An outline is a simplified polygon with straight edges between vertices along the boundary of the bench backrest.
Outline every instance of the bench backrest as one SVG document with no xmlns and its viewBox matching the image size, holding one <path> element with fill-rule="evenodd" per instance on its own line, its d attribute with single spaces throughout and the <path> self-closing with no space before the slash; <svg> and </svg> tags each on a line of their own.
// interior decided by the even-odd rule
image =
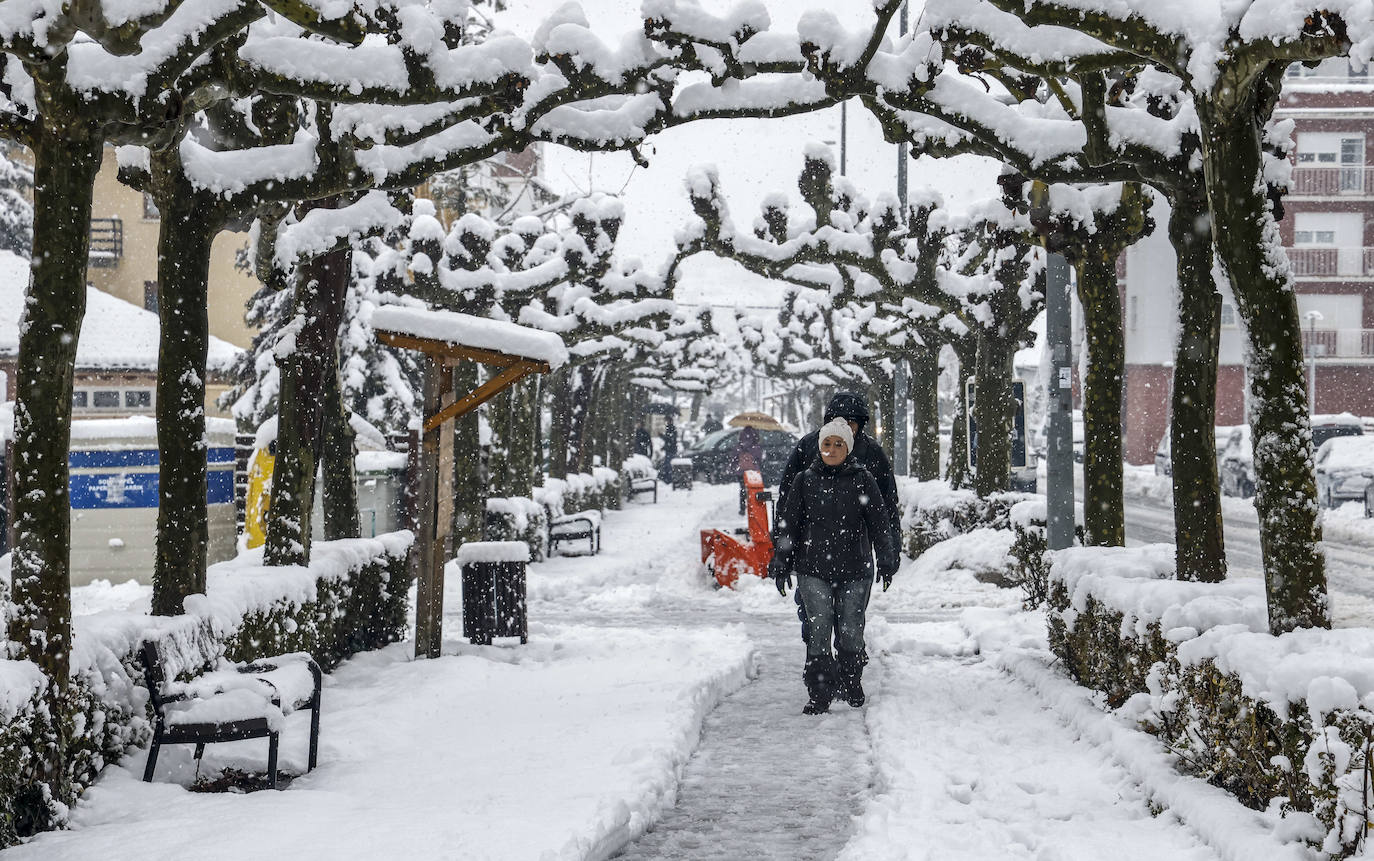
<svg viewBox="0 0 1374 861">
<path fill-rule="evenodd" d="M 140 657 L 143 665 L 145 678 L 152 704 L 156 712 L 160 713 L 163 705 L 162 693 L 165 675 L 159 651 L 156 644 L 151 641 L 144 641 L 140 647 Z"/>
</svg>

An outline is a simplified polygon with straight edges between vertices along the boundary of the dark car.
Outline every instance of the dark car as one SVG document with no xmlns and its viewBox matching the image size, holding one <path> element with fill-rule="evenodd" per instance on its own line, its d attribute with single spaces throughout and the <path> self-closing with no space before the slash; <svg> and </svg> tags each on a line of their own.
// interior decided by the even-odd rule
<svg viewBox="0 0 1374 861">
<path fill-rule="evenodd" d="M 737 464 L 735 450 L 740 429 L 731 427 L 711 433 L 680 453 L 679 457 L 692 459 L 694 479 L 711 483 L 735 483 L 738 479 Z M 763 451 L 762 477 L 766 485 L 775 485 L 780 482 L 783 471 L 798 438 L 787 431 L 764 430 L 759 432 Z"/>
</svg>

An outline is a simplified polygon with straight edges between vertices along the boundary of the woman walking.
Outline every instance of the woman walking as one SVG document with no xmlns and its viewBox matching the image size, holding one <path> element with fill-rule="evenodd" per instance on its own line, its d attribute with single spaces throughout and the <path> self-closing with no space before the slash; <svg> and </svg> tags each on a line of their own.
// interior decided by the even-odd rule
<svg viewBox="0 0 1374 861">
<path fill-rule="evenodd" d="M 806 618 L 807 651 L 803 677 L 809 697 L 803 714 L 825 713 L 836 696 L 856 708 L 863 705 L 862 672 L 867 656 L 864 646 L 865 613 L 874 579 L 874 552 L 877 551 L 877 578 L 887 590 L 897 569 L 896 540 L 890 535 L 891 521 L 875 478 L 850 455 L 854 442 L 853 432 L 845 420 L 833 419 L 819 430 L 819 457 L 793 479 L 775 526 L 775 554 L 769 569 L 779 591 L 785 596 L 794 571 L 797 576 L 796 586 Z"/>
</svg>

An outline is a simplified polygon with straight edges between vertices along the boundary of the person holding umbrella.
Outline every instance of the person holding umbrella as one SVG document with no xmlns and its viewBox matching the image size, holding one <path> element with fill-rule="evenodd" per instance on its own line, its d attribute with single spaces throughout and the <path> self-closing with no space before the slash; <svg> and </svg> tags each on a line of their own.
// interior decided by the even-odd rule
<svg viewBox="0 0 1374 861">
<path fill-rule="evenodd" d="M 739 484 L 739 514 L 744 515 L 746 507 L 744 473 L 749 470 L 762 471 L 763 451 L 759 432 L 754 426 L 746 426 L 741 431 L 737 439 L 735 454 Z"/>
</svg>

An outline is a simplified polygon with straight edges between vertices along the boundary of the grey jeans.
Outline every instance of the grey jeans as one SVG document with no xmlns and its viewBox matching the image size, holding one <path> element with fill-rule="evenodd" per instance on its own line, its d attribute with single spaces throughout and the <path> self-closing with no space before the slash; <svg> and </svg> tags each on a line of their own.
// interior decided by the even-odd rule
<svg viewBox="0 0 1374 861">
<path fill-rule="evenodd" d="M 803 631 L 807 646 L 807 659 L 832 655 L 832 637 L 835 650 L 842 653 L 857 653 L 864 650 L 865 613 L 873 584 L 870 578 L 832 583 L 825 579 L 798 574 L 796 591 L 804 612 Z"/>
</svg>

